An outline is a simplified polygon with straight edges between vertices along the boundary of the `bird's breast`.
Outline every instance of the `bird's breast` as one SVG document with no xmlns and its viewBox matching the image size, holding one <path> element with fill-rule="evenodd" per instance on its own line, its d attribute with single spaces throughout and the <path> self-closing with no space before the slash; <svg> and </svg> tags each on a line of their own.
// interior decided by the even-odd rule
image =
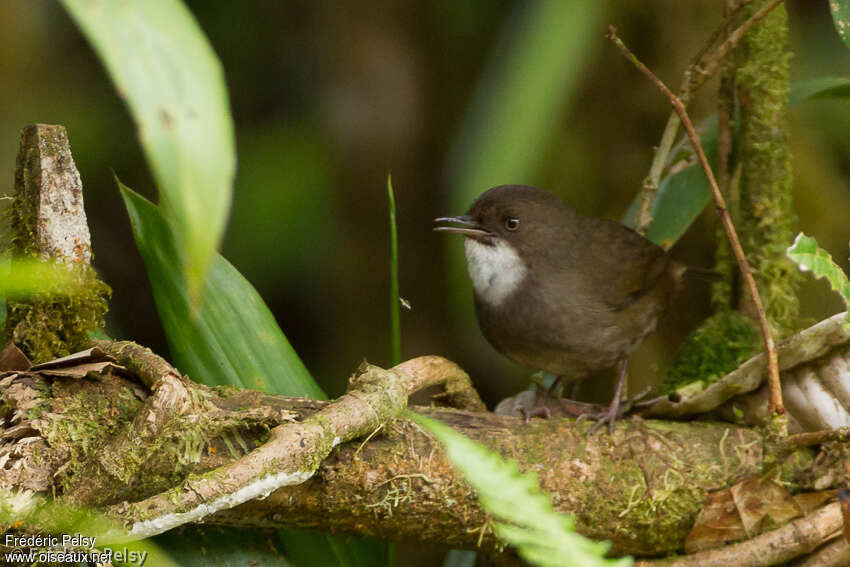
<svg viewBox="0 0 850 567">
<path fill-rule="evenodd" d="M 492 245 L 484 244 L 473 239 L 465 238 L 465 252 L 468 270 L 476 294 L 480 300 L 492 306 L 500 305 L 510 295 L 519 288 L 527 273 L 527 267 L 515 249 L 509 244 L 501 240 L 496 240 Z"/>
</svg>

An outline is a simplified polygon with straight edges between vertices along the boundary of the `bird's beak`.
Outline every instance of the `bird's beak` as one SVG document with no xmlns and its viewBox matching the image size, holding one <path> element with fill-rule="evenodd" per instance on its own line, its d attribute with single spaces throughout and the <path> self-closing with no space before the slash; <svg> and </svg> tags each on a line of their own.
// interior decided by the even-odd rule
<svg viewBox="0 0 850 567">
<path fill-rule="evenodd" d="M 455 217 L 441 217 L 434 219 L 434 223 L 453 223 L 461 226 L 438 226 L 433 228 L 434 232 L 457 233 L 477 240 L 490 239 L 493 235 L 471 217 L 467 215 L 462 215 Z"/>
</svg>

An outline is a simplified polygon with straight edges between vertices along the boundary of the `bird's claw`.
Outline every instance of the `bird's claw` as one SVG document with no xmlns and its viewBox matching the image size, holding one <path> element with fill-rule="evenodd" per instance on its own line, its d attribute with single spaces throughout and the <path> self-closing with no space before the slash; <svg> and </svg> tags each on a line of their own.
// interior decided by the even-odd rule
<svg viewBox="0 0 850 567">
<path fill-rule="evenodd" d="M 667 396 L 657 397 L 646 400 L 642 399 L 649 395 L 650 389 L 646 389 L 632 398 L 626 398 L 622 400 L 613 400 L 607 410 L 599 412 L 585 412 L 578 416 L 576 420 L 578 422 L 584 419 L 590 419 L 595 421 L 588 432 L 588 436 L 592 436 L 597 431 L 604 425 L 608 424 L 609 433 L 613 434 L 616 421 L 622 418 L 632 410 L 651 406 L 660 399 L 665 399 Z"/>
<path fill-rule="evenodd" d="M 528 425 L 532 417 L 544 417 L 548 419 L 552 416 L 551 412 L 548 407 L 540 405 L 529 409 L 523 407 L 519 409 L 522 414 L 524 419 L 525 424 Z"/>
<path fill-rule="evenodd" d="M 588 431 L 588 436 L 592 436 L 597 431 L 604 425 L 608 423 L 609 434 L 613 435 L 614 431 L 614 427 L 617 419 L 621 418 L 628 410 L 627 406 L 620 406 L 620 404 L 612 404 L 607 411 L 590 416 L 586 416 L 595 420 L 595 422 Z"/>
</svg>

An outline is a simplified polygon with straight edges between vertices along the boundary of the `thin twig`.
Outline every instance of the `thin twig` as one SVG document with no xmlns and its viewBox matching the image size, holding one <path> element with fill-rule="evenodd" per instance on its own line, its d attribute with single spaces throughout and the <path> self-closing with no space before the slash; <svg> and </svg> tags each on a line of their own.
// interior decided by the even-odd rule
<svg viewBox="0 0 850 567">
<path fill-rule="evenodd" d="M 787 452 L 792 452 L 797 449 L 821 444 L 834 441 L 845 441 L 850 440 L 850 427 L 841 427 L 839 428 L 809 432 L 792 435 L 784 439 L 780 444 L 780 450 Z"/>
<path fill-rule="evenodd" d="M 773 0 L 755 13 L 730 34 L 726 38 L 718 47 L 709 53 L 709 46 L 715 43 L 730 19 L 734 18 L 738 13 L 751 0 L 747 0 L 725 19 L 721 26 L 717 28 L 686 69 L 679 92 L 679 97 L 685 106 L 689 103 L 691 94 L 704 84 L 716 72 L 717 68 L 731 50 L 735 48 L 749 29 L 780 4 L 782 0 Z M 674 110 L 669 117 L 652 162 L 649 173 L 642 186 L 634 229 L 643 235 L 652 221 L 651 209 L 660 183 L 661 176 L 676 138 L 680 123 L 678 115 Z"/>
<path fill-rule="evenodd" d="M 365 444 L 369 442 L 382 428 L 383 430 L 384 424 L 382 423 L 364 439 L 358 447 L 353 456 L 356 457 L 360 452 Z"/>
<path fill-rule="evenodd" d="M 636 567 L 721 567 L 731 565 L 754 567 L 764 567 L 781 564 L 814 550 L 825 542 L 834 538 L 841 528 L 843 521 L 838 503 L 833 503 L 775 529 L 761 534 L 745 541 L 671 559 L 640 561 L 636 563 Z"/>
<path fill-rule="evenodd" d="M 728 53 L 738 45 L 743 37 L 752 26 L 763 18 L 785 0 L 771 0 L 751 16 L 728 36 L 705 60 L 702 64 L 698 64 L 695 68 L 695 72 L 691 76 L 691 84 L 690 88 L 691 92 L 698 88 L 708 80 L 715 72 Z"/>
<path fill-rule="evenodd" d="M 661 176 L 669 154 L 676 137 L 680 123 L 678 116 L 672 112 L 665 126 L 661 141 L 656 149 L 654 158 L 648 175 L 644 180 L 641 190 L 638 211 L 636 215 L 635 230 L 641 234 L 645 234 L 652 222 L 652 206 L 659 187 Z"/>
<path fill-rule="evenodd" d="M 697 133 L 682 101 L 647 67 L 635 56 L 616 34 L 616 29 L 612 26 L 608 26 L 608 37 L 633 64 L 642 72 L 667 96 L 685 128 L 699 161 L 705 172 L 715 201 L 717 211 L 737 260 L 745 285 L 752 297 L 767 354 L 768 370 L 769 410 L 773 413 L 781 415 L 785 413 L 780 384 L 776 346 L 754 278 L 738 237 L 729 215 L 723 195 L 720 191 L 715 177 L 701 144 Z"/>
<path fill-rule="evenodd" d="M 722 193 L 727 195 L 731 178 L 731 159 L 733 147 L 732 118 L 734 112 L 735 96 L 734 90 L 735 86 L 735 65 L 727 64 L 724 68 L 720 81 L 717 106 L 718 122 L 718 182 Z M 736 0 L 726 0 L 724 7 L 725 16 L 734 11 Z"/>
</svg>

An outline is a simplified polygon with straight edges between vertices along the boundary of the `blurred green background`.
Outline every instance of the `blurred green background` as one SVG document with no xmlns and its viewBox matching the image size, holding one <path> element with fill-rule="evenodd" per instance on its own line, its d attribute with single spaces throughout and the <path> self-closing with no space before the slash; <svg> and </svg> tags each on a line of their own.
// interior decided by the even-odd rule
<svg viewBox="0 0 850 567">
<path fill-rule="evenodd" d="M 186 1 L 223 63 L 237 129 L 238 166 L 234 204 L 222 253 L 257 287 L 307 366 L 330 395 L 342 393 L 346 379 L 363 358 L 380 365 L 389 363 L 387 172 L 392 171 L 398 209 L 401 293 L 414 307 L 402 313 L 402 358 L 435 352 L 456 361 L 469 371 L 489 405 L 525 386 L 528 371 L 509 363 L 488 346 L 474 325 L 470 284 L 460 267 L 461 240 L 431 233 L 431 218 L 463 212 L 475 195 L 496 183 L 530 183 L 556 192 L 583 214 L 619 218 L 640 186 L 670 110 L 669 104 L 604 38 L 605 25 L 612 22 L 632 49 L 670 85 L 678 85 L 685 65 L 720 20 L 722 2 L 658 0 L 609 2 L 379 1 L 355 3 Z M 108 332 L 168 352 L 146 277 L 112 173 L 152 199 L 156 194 L 127 110 L 86 42 L 57 3 L 47 0 L 0 2 L 0 190 L 11 189 L 19 131 L 27 122 L 64 123 L 82 176 L 97 268 L 114 291 Z M 850 107 L 839 101 L 817 101 L 798 106 L 791 115 L 798 228 L 812 235 L 846 267 L 850 195 Z M 788 1 L 794 58 L 792 77 L 850 76 L 850 55 L 834 32 L 826 1 Z M 708 285 L 696 280 L 678 300 L 658 331 L 641 349 L 630 366 L 637 382 L 655 381 L 684 335 L 708 314 Z M 694 265 L 711 267 L 715 220 L 708 209 L 673 250 L 674 257 Z M 842 308 L 822 282 L 807 282 L 801 290 L 803 315 L 818 320 Z M 696 120 L 712 113 L 716 81 L 702 88 L 691 111 Z"/>
</svg>

